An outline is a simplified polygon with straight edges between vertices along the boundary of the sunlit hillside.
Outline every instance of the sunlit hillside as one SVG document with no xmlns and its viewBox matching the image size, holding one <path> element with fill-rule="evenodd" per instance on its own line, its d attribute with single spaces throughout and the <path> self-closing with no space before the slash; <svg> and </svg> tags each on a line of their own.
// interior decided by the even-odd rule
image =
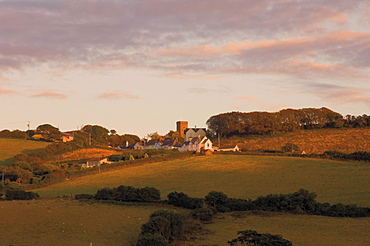
<svg viewBox="0 0 370 246">
<path fill-rule="evenodd" d="M 0 165 L 10 165 L 11 163 L 12 157 L 13 157 L 18 154 L 25 153 L 30 153 L 35 151 L 39 151 L 43 149 L 51 143 L 47 142 L 37 141 L 28 140 L 12 139 L 8 139 L 0 138 Z"/>
<path fill-rule="evenodd" d="M 69 196 L 79 193 L 95 194 L 97 190 L 106 187 L 116 187 L 120 185 L 130 185 L 136 187 L 152 186 L 160 190 L 164 199 L 171 191 L 181 191 L 193 197 L 203 197 L 210 191 L 222 191 L 230 197 L 239 198 L 255 198 L 259 196 L 274 193 L 291 193 L 303 188 L 316 193 L 320 202 L 355 204 L 363 206 L 370 206 L 370 185 L 369 181 L 370 165 L 364 162 L 350 162 L 287 157 L 268 156 L 214 155 L 195 157 L 186 159 L 160 162 L 125 168 L 94 175 L 85 176 L 35 190 L 42 197 L 55 197 L 63 195 Z"/>
<path fill-rule="evenodd" d="M 270 136 L 256 137 L 252 139 L 244 139 L 240 138 L 224 139 L 221 140 L 221 145 L 225 146 L 234 144 L 238 144 L 242 148 L 246 150 L 269 150 L 280 151 L 285 144 L 293 144 L 299 147 L 300 151 L 304 151 L 308 154 L 315 153 L 320 154 L 326 151 L 337 151 L 345 153 L 351 153 L 359 151 L 365 151 L 370 152 L 370 128 L 362 128 L 360 129 L 331 129 L 309 130 L 302 130 L 269 137 Z M 214 142 L 217 146 L 217 141 Z"/>
</svg>

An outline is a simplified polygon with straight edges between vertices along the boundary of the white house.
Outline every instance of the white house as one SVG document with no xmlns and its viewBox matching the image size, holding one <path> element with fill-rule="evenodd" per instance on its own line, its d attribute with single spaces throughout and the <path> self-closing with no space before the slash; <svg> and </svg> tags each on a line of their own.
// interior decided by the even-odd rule
<svg viewBox="0 0 370 246">
<path fill-rule="evenodd" d="M 239 145 L 234 145 L 236 146 L 230 146 L 219 148 L 218 147 L 218 151 L 230 151 L 239 152 L 240 150 L 238 146 Z"/>
<path fill-rule="evenodd" d="M 179 150 L 180 151 L 195 151 L 198 153 L 202 152 L 206 150 L 210 150 L 213 151 L 212 145 L 212 141 L 205 136 L 203 137 L 193 137 L 190 141 L 186 141 L 183 145 Z"/>
<path fill-rule="evenodd" d="M 87 161 L 79 164 L 81 167 L 86 168 L 97 167 L 103 164 L 109 164 L 113 162 L 108 161 L 108 159 L 107 157 L 103 157 L 101 158 L 94 158 L 90 159 Z"/>
</svg>

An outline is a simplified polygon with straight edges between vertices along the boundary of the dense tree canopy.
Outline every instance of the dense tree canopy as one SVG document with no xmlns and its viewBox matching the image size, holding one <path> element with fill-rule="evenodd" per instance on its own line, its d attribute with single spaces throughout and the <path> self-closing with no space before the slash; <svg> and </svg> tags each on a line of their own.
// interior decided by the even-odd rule
<svg viewBox="0 0 370 246">
<path fill-rule="evenodd" d="M 62 135 L 59 129 L 58 128 L 53 126 L 49 124 L 45 124 L 38 126 L 36 129 L 36 133 L 37 133 L 42 135 L 44 139 L 53 141 L 61 139 Z"/>
<path fill-rule="evenodd" d="M 338 128 L 345 127 L 370 127 L 370 116 L 364 115 L 356 117 L 354 116 L 349 116 L 343 117 L 342 115 L 324 107 L 317 109 L 318 108 L 286 109 L 274 113 L 266 112 L 251 112 L 247 113 L 237 112 L 224 113 L 210 117 L 207 122 L 208 128 L 211 135 L 216 135 L 227 136 L 253 134 L 260 135 L 272 134 L 282 132 L 287 132 L 300 129 Z"/>
</svg>

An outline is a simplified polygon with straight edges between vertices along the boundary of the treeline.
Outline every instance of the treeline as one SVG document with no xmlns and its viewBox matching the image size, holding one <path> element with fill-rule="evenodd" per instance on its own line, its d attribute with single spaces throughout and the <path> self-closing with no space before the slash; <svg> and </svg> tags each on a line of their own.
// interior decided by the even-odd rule
<svg viewBox="0 0 370 246">
<path fill-rule="evenodd" d="M 302 129 L 340 128 L 344 127 L 349 128 L 370 127 L 370 116 L 365 114 L 361 116 L 354 116 L 348 115 L 344 117 L 340 114 L 324 107 L 322 108 L 306 108 L 295 110 L 297 109 L 285 109 L 278 112 L 248 112 L 250 113 L 234 112 L 224 113 L 210 117 L 207 122 L 208 129 L 213 136 L 220 134 L 222 137 L 239 136 L 251 134 L 256 135 L 265 135 L 292 131 Z"/>
<path fill-rule="evenodd" d="M 254 200 L 246 199 L 228 198 L 227 195 L 221 192 L 211 191 L 204 199 L 196 198 L 192 198 L 183 193 L 171 192 L 173 193 L 168 194 L 168 203 L 177 206 L 185 208 L 198 209 L 203 207 L 206 205 L 218 212 L 243 211 L 251 211 L 256 210 L 278 212 L 284 212 L 304 214 L 319 215 L 335 217 L 370 217 L 370 208 L 358 207 L 355 205 L 347 205 L 339 204 L 331 205 L 328 203 L 320 203 L 315 200 L 316 194 L 303 189 L 291 194 L 272 194 L 265 196 L 261 196 Z"/>
<path fill-rule="evenodd" d="M 370 152 L 360 151 L 348 154 L 336 151 L 327 151 L 323 153 L 323 156 L 327 157 L 331 159 L 348 160 L 363 161 L 370 162 Z"/>
</svg>

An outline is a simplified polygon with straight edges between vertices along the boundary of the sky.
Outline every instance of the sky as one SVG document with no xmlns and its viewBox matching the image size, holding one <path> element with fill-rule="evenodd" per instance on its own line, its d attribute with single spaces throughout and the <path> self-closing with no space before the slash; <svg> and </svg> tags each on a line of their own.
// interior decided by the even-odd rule
<svg viewBox="0 0 370 246">
<path fill-rule="evenodd" d="M 206 127 L 206 122 L 211 116 L 232 111 L 248 112 L 255 111 L 275 112 L 287 108 L 317 108 L 326 107 L 344 115 L 355 115 L 370 114 L 370 0 L 148 0 L 33 0 L 0 0 L 0 130 L 26 130 L 29 122 L 32 129 L 42 124 L 50 124 L 64 131 L 79 129 L 83 125 L 99 125 L 122 134 L 134 134 L 141 137 L 154 132 L 164 135 L 171 130 L 176 130 L 176 120 L 188 121 L 190 127 Z"/>
</svg>

